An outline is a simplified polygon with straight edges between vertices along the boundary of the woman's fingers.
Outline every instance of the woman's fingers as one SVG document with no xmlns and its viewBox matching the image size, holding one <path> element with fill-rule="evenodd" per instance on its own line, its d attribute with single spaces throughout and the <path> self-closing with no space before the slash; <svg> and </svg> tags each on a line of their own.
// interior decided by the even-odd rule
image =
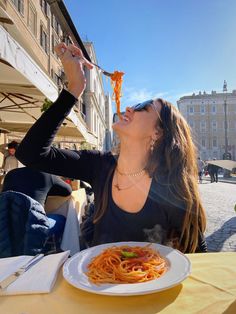
<svg viewBox="0 0 236 314">
<path fill-rule="evenodd" d="M 67 46 L 65 43 L 60 43 L 54 48 L 59 58 L 63 61 L 64 58 L 67 57 L 69 57 L 68 58 L 72 56 L 81 59 L 81 61 L 88 69 L 92 69 L 93 67 L 93 66 L 83 55 L 82 50 L 74 45 L 71 45 L 71 44 Z"/>
<path fill-rule="evenodd" d="M 74 45 L 70 45 L 69 44 L 68 49 L 71 53 L 73 56 L 77 57 L 82 60 L 81 61 L 88 69 L 92 69 L 93 67 L 93 66 L 83 55 L 82 50 Z"/>
<path fill-rule="evenodd" d="M 60 43 L 54 47 L 54 49 L 59 58 L 61 58 L 63 56 L 67 49 L 67 45 L 66 44 L 62 42 L 63 43 Z"/>
</svg>

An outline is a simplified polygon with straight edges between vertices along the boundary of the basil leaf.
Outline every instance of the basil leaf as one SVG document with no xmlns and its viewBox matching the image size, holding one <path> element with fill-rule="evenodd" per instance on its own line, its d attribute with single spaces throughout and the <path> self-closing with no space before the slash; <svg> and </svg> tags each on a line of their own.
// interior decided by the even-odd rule
<svg viewBox="0 0 236 314">
<path fill-rule="evenodd" d="M 138 256 L 138 254 L 134 252 L 121 251 L 121 253 L 122 257 L 129 258 L 139 257 Z"/>
</svg>

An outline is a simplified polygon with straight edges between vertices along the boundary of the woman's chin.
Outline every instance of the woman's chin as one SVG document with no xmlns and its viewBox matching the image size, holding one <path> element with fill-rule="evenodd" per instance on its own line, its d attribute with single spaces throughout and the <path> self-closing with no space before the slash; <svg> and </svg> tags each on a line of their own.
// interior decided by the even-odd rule
<svg viewBox="0 0 236 314">
<path fill-rule="evenodd" d="M 127 123 L 123 122 L 125 121 L 120 120 L 114 123 L 113 124 L 112 126 L 113 130 L 117 132 L 118 131 L 124 129 L 127 125 Z"/>
</svg>

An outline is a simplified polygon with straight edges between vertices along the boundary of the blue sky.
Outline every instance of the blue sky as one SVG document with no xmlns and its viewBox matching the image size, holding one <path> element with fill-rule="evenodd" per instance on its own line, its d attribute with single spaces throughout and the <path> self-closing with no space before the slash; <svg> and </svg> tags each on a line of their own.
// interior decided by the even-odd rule
<svg viewBox="0 0 236 314">
<path fill-rule="evenodd" d="M 175 104 L 180 96 L 200 91 L 222 90 L 224 78 L 228 84 L 228 90 L 236 89 L 236 0 L 118 0 L 64 0 L 65 4 L 82 39 L 92 41 L 94 45 L 99 65 L 108 71 L 121 70 L 125 72 L 123 87 L 122 107 L 155 97 L 162 97 Z M 110 91 L 107 83 L 106 90 Z"/>
</svg>

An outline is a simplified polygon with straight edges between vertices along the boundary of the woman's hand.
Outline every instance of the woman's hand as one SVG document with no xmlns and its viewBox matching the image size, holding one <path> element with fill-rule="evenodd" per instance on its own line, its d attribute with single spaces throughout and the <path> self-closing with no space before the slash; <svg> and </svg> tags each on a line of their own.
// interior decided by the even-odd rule
<svg viewBox="0 0 236 314">
<path fill-rule="evenodd" d="M 59 43 L 55 48 L 55 50 L 62 63 L 64 70 L 66 76 L 68 81 L 68 89 L 77 99 L 81 95 L 84 90 L 86 86 L 86 80 L 84 71 L 83 66 L 84 65 L 90 70 L 94 67 L 83 55 L 82 50 L 77 47 L 73 45 L 68 46 L 64 43 Z"/>
</svg>

